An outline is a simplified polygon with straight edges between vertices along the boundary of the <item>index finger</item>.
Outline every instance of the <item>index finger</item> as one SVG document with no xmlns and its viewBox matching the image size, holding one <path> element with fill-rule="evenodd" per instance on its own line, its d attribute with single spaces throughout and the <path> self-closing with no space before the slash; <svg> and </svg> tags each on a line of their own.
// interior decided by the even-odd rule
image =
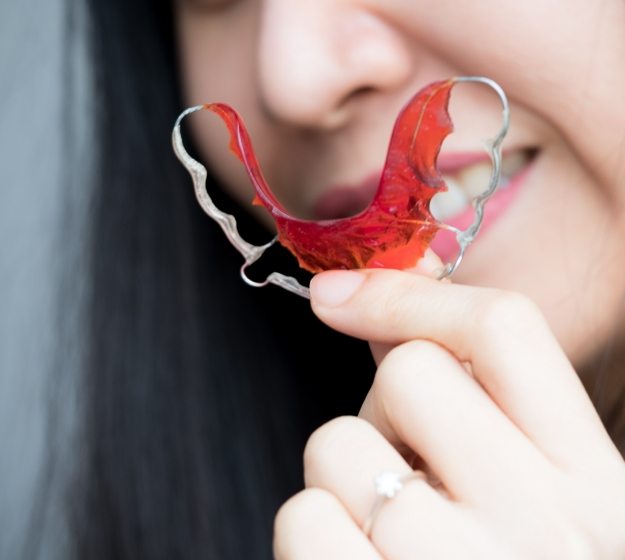
<svg viewBox="0 0 625 560">
<path fill-rule="evenodd" d="M 431 340 L 448 349 L 461 361 L 470 362 L 473 373 L 493 399 L 516 425 L 549 457 L 560 466 L 582 469 L 596 460 L 602 461 L 608 456 L 620 465 L 620 455 L 607 436 L 599 418 L 575 372 L 536 306 L 523 296 L 503 291 L 438 282 L 421 276 L 393 270 L 363 270 L 359 271 L 332 271 L 318 274 L 311 283 L 312 308 L 319 318 L 338 331 L 370 341 L 388 344 L 397 344 L 414 339 Z"/>
</svg>

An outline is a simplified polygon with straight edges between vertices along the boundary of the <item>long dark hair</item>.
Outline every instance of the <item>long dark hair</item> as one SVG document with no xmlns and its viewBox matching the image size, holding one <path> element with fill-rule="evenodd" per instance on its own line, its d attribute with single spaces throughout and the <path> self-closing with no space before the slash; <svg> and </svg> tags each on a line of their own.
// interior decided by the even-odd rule
<svg viewBox="0 0 625 560">
<path fill-rule="evenodd" d="M 256 291 L 242 284 L 238 276 L 240 256 L 228 245 L 217 226 L 203 214 L 194 200 L 189 178 L 172 154 L 169 140 L 172 124 L 182 107 L 178 86 L 171 2 L 164 0 L 90 0 L 88 35 L 94 80 L 97 163 L 94 175 L 88 242 L 88 299 L 85 330 L 88 341 L 82 398 L 84 464 L 71 491 L 78 558 L 192 558 L 245 559 L 270 557 L 272 519 L 281 502 L 301 487 L 301 454 L 305 440 L 314 427 L 332 416 L 356 413 L 370 383 L 374 368 L 365 344 L 331 332 L 314 318 L 306 301 L 272 287 Z M 239 211 L 245 229 L 257 227 Z"/>
</svg>

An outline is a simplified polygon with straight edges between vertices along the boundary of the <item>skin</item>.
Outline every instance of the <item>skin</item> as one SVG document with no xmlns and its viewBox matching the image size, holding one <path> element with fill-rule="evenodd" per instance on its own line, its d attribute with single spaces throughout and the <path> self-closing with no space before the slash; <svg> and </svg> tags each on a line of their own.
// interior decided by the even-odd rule
<svg viewBox="0 0 625 560">
<path fill-rule="evenodd" d="M 625 44 L 625 4 L 619 0 L 584 1 L 531 0 L 527 2 L 440 0 L 238 0 L 234 1 L 180 0 L 177 9 L 182 82 L 188 105 L 222 100 L 237 108 L 247 123 L 266 177 L 279 198 L 295 213 L 307 217 L 318 198 L 334 184 L 357 183 L 382 166 L 391 125 L 402 104 L 425 83 L 455 75 L 486 75 L 498 81 L 509 95 L 513 117 L 506 149 L 533 148 L 539 150 L 517 200 L 480 238 L 450 284 L 431 280 L 439 263 L 431 253 L 415 271 L 326 272 L 316 277 L 311 287 L 313 311 L 332 328 L 370 341 L 379 370 L 358 418 L 340 418 L 320 428 L 311 438 L 305 454 L 306 489 L 284 505 L 276 520 L 275 550 L 277 558 L 621 558 L 625 553 L 625 468 L 575 373 L 623 329 L 622 305 L 625 289 L 625 112 L 623 108 Z M 213 120 L 197 118 L 191 122 L 204 156 L 227 189 L 247 206 L 253 194 L 236 159 L 225 155 L 226 133 Z M 486 137 L 499 127 L 499 114 L 492 93 L 469 86 L 453 100 L 452 115 L 458 127 Z M 369 539 L 361 529 L 374 497 L 371 481 L 382 470 L 409 472 L 416 461 L 443 485 L 413 480 L 382 508 Z M 468 135 L 457 134 L 444 144 L 449 152 L 474 150 Z"/>
</svg>

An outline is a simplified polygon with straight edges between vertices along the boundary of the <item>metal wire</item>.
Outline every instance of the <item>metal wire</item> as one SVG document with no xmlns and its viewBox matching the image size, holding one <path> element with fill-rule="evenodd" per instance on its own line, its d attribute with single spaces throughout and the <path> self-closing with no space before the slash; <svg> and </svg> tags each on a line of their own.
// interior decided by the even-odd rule
<svg viewBox="0 0 625 560">
<path fill-rule="evenodd" d="M 257 246 L 250 244 L 241 237 L 238 231 L 235 217 L 219 210 L 213 202 L 206 188 L 207 169 L 200 163 L 191 157 L 184 147 L 180 130 L 181 121 L 189 115 L 206 108 L 203 104 L 185 109 L 177 118 L 172 133 L 172 143 L 175 154 L 190 174 L 192 178 L 196 197 L 203 210 L 218 223 L 232 245 L 240 252 L 244 259 L 240 272 L 243 281 L 253 287 L 262 287 L 272 284 L 310 300 L 310 290 L 301 284 L 295 278 L 274 271 L 262 282 L 254 281 L 247 276 L 246 269 L 261 257 L 266 250 L 276 242 L 277 236 L 265 245 Z M 476 237 L 483 222 L 485 205 L 498 187 L 501 171 L 501 145 L 509 127 L 510 113 L 507 98 L 501 86 L 491 79 L 478 76 L 454 77 L 453 83 L 480 83 L 491 87 L 498 95 L 502 105 L 503 124 L 497 135 L 492 139 L 486 141 L 486 148 L 492 161 L 492 171 L 488 185 L 484 192 L 473 200 L 475 215 L 473 223 L 464 231 L 447 224 L 439 224 L 439 228 L 454 231 L 459 248 L 458 254 L 453 262 L 446 264 L 438 279 L 450 277 L 459 266 L 468 247 Z"/>
</svg>

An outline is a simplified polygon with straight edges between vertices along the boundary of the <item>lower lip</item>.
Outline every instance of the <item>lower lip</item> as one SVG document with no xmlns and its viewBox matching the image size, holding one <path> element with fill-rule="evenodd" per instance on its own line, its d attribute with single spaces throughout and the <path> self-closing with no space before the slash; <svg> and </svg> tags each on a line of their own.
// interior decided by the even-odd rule
<svg viewBox="0 0 625 560">
<path fill-rule="evenodd" d="M 485 207 L 484 218 L 480 230 L 481 235 L 493 225 L 507 210 L 516 198 L 525 182 L 525 179 L 533 166 L 531 162 L 526 168 L 510 179 L 510 181 L 506 187 L 498 188 L 494 195 L 490 198 Z M 459 247 L 454 234 L 442 229 L 431 243 L 432 250 L 445 262 L 449 262 L 457 255 Z M 461 230 L 468 228 L 473 222 L 475 215 L 473 208 L 468 209 L 446 221 L 445 223 Z"/>
<path fill-rule="evenodd" d="M 373 173 L 366 180 L 356 186 L 333 186 L 317 203 L 313 211 L 316 220 L 339 219 L 356 215 L 368 207 L 374 197 L 379 185 L 381 173 Z"/>
</svg>

